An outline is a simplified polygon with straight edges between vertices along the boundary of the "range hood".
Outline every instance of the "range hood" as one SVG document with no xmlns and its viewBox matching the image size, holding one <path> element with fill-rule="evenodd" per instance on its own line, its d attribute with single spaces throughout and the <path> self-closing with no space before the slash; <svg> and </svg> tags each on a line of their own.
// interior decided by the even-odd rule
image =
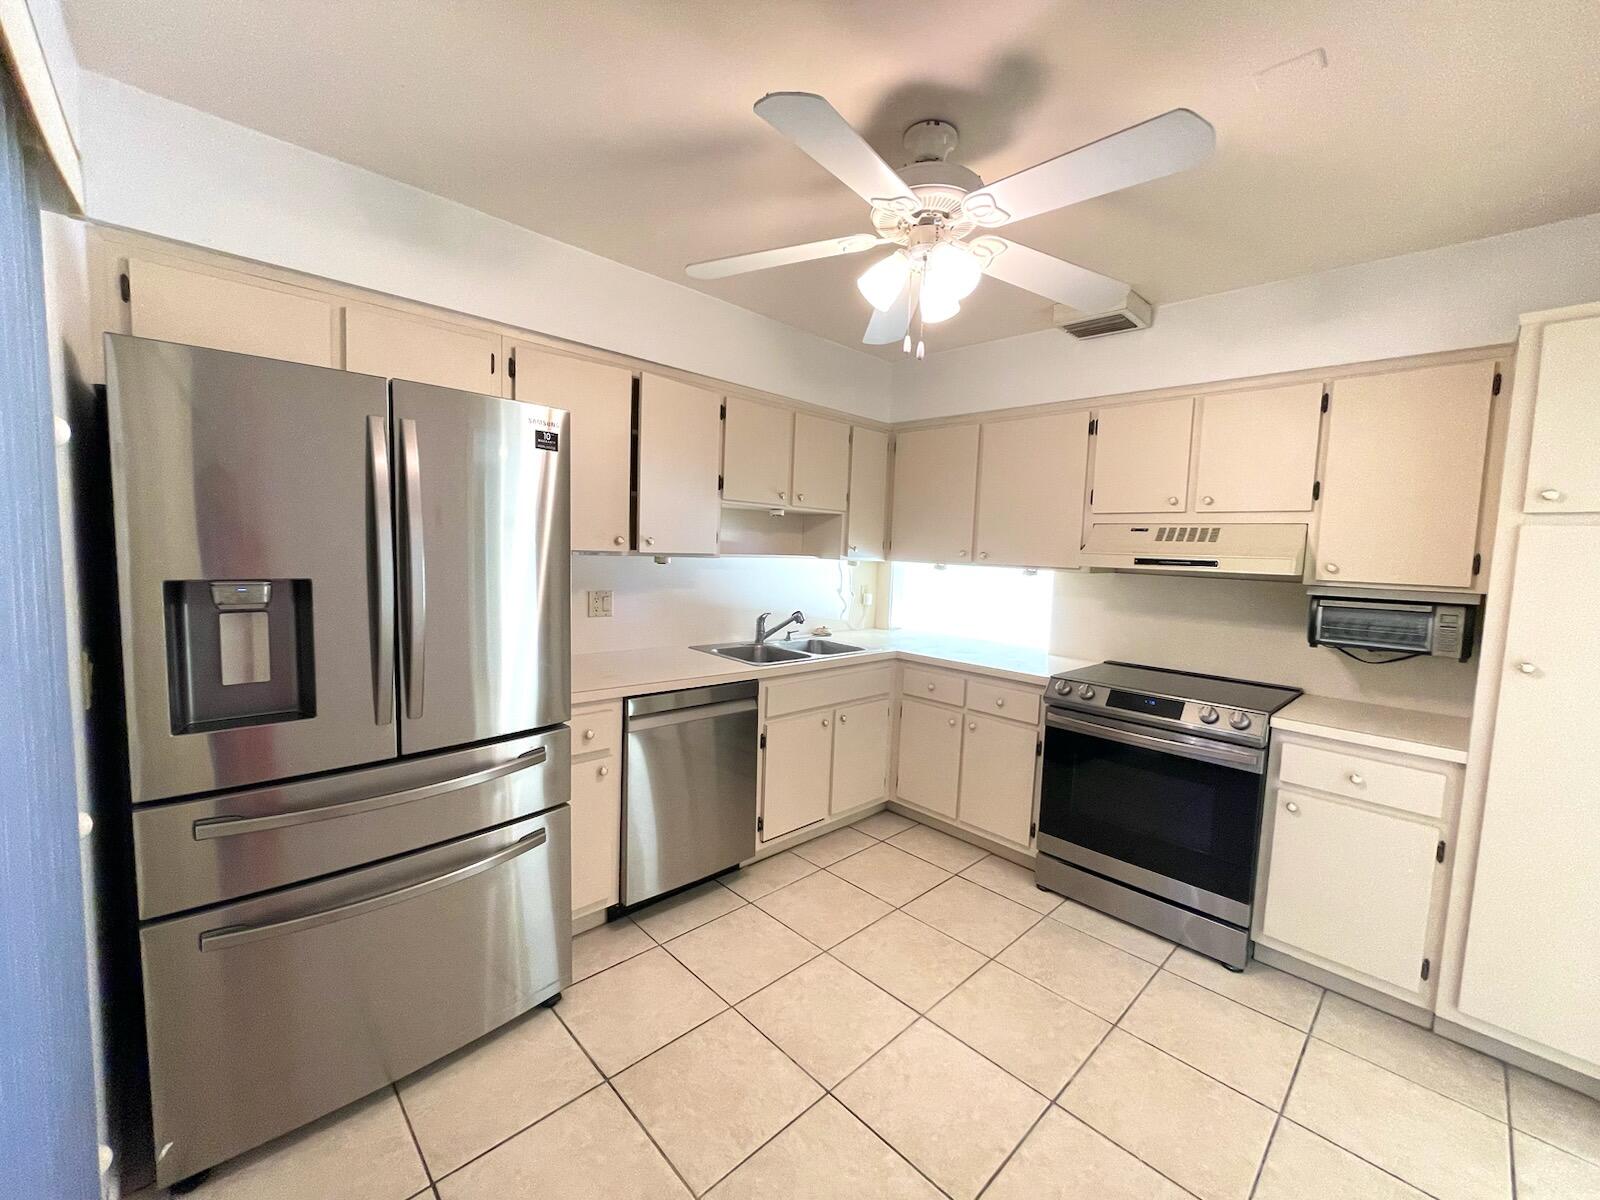
<svg viewBox="0 0 1600 1200">
<path fill-rule="evenodd" d="M 1080 559 L 1086 568 L 1173 574 L 1286 579 L 1302 579 L 1308 527 L 1301 524 L 1216 524 L 1192 523 L 1106 524 L 1092 524 Z"/>
</svg>

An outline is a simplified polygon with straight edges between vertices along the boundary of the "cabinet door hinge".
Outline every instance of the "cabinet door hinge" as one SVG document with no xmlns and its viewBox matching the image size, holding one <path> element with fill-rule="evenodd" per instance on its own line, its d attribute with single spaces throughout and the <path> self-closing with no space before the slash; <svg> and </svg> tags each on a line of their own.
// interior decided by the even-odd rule
<svg viewBox="0 0 1600 1200">
<path fill-rule="evenodd" d="M 1497 370 L 1493 378 L 1491 395 L 1496 396 L 1501 394 L 1503 382 L 1503 378 L 1501 372 Z"/>
<path fill-rule="evenodd" d="M 1042 756 L 1043 742 L 1042 744 L 1042 738 L 1036 740 L 1036 757 Z"/>
<path fill-rule="evenodd" d="M 1421 977 L 1425 982 L 1429 978 L 1431 970 L 1431 964 L 1429 958 L 1423 960 L 1421 971 Z"/>
<path fill-rule="evenodd" d="M 1312 497 L 1314 502 L 1320 499 L 1320 495 L 1321 487 L 1320 480 L 1314 482 Z"/>
<path fill-rule="evenodd" d="M 1436 852 L 1436 862 L 1441 863 L 1445 862 L 1446 847 L 1446 843 L 1443 839 L 1437 843 Z"/>
<path fill-rule="evenodd" d="M 764 832 L 764 817 L 758 817 L 757 826 L 757 830 L 758 834 Z"/>
<path fill-rule="evenodd" d="M 516 377 L 516 361 L 515 350 L 507 355 L 506 370 L 507 377 L 514 380 Z"/>
<path fill-rule="evenodd" d="M 763 750 L 767 748 L 767 735 L 765 731 L 760 734 L 759 741 L 759 748 Z"/>
<path fill-rule="evenodd" d="M 1320 408 L 1321 413 L 1328 413 L 1330 406 L 1330 395 L 1329 391 L 1325 389 L 1322 394 Z"/>
<path fill-rule="evenodd" d="M 717 491 L 718 489 L 719 494 L 723 491 L 724 485 L 724 476 L 719 473 Z"/>
<path fill-rule="evenodd" d="M 1476 576 L 1481 572 L 1482 562 L 1482 552 L 1474 554 L 1472 566 L 1472 575 Z"/>
<path fill-rule="evenodd" d="M 719 419 L 725 421 L 727 413 L 727 408 L 726 401 L 720 404 L 719 413 Z"/>
<path fill-rule="evenodd" d="M 1031 822 L 1030 825 L 1029 838 L 1031 842 L 1037 835 L 1037 822 Z"/>
<path fill-rule="evenodd" d="M 496 362 L 497 360 L 495 352 L 491 352 L 490 359 L 490 372 L 492 376 L 496 370 Z"/>
<path fill-rule="evenodd" d="M 1094 499 L 1094 489 L 1091 489 L 1089 496 L 1089 504 L 1092 506 Z"/>
<path fill-rule="evenodd" d="M 125 303 L 130 302 L 131 298 L 131 282 L 128 274 L 125 272 L 120 274 L 119 279 L 120 298 Z"/>
<path fill-rule="evenodd" d="M 1098 418 L 1093 418 L 1090 423 L 1089 430 L 1089 436 L 1093 437 L 1098 435 Z"/>
</svg>

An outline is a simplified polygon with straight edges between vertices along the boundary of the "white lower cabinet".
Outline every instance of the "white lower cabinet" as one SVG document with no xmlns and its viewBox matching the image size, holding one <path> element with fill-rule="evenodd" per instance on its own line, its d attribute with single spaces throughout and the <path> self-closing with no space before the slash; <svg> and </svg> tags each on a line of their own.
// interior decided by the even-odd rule
<svg viewBox="0 0 1600 1200">
<path fill-rule="evenodd" d="M 571 828 L 572 832 L 571 905 L 574 916 L 587 916 L 619 902 L 620 893 L 621 770 L 617 752 L 620 741 L 621 707 L 617 702 L 574 709 L 572 719 L 574 757 L 571 767 Z"/>
<path fill-rule="evenodd" d="M 902 700 L 896 794 L 898 798 L 909 804 L 949 818 L 956 816 L 962 743 L 962 711 L 907 697 Z"/>
<path fill-rule="evenodd" d="M 889 696 L 894 673 L 885 665 L 857 669 L 831 668 L 761 685 L 762 740 L 760 840 L 767 843 L 829 818 L 885 799 L 887 770 L 892 735 Z"/>
<path fill-rule="evenodd" d="M 802 713 L 769 721 L 766 726 L 761 840 L 771 840 L 828 817 L 833 735 L 831 710 Z"/>
<path fill-rule="evenodd" d="M 1457 764 L 1296 734 L 1276 733 L 1272 759 L 1260 862 L 1255 939 L 1266 947 L 1412 1005 L 1430 1009 L 1437 986 L 1448 879 L 1447 850 L 1453 842 L 1463 769 Z"/>
<path fill-rule="evenodd" d="M 1017 721 L 971 713 L 967 714 L 961 761 L 961 778 L 957 814 L 958 820 L 1003 840 L 1025 846 L 1030 842 L 1038 739 L 1037 727 Z"/>
<path fill-rule="evenodd" d="M 1281 788 L 1277 797 L 1267 901 L 1262 927 L 1264 936 L 1408 991 L 1419 991 L 1428 936 L 1438 837 L 1433 827 L 1395 815 Z"/>
<path fill-rule="evenodd" d="M 842 813 L 884 798 L 886 792 L 888 753 L 891 736 L 890 706 L 888 699 L 876 699 L 836 709 L 832 760 L 830 813 Z"/>
</svg>

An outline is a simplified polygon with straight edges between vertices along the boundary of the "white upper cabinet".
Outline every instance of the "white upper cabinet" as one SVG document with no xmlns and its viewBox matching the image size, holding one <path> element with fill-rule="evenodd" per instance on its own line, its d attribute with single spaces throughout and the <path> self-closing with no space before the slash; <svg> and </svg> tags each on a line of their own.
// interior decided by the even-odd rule
<svg viewBox="0 0 1600 1200">
<path fill-rule="evenodd" d="M 243 280 L 129 258 L 126 265 L 130 319 L 129 331 L 136 336 L 325 367 L 339 366 L 337 342 L 337 308 L 331 301 L 261 282 Z"/>
<path fill-rule="evenodd" d="M 793 441 L 793 504 L 801 508 L 845 512 L 849 487 L 851 430 L 849 424 L 798 411 L 794 416 Z"/>
<path fill-rule="evenodd" d="M 647 373 L 640 381 L 638 476 L 638 550 L 653 554 L 716 554 L 721 500 L 717 486 L 721 454 L 721 396 L 703 388 Z"/>
<path fill-rule="evenodd" d="M 1542 331 L 1542 344 L 1538 361 L 1537 390 L 1524 508 L 1528 513 L 1565 512 L 1600 512 L 1600 316 L 1546 325 Z"/>
<path fill-rule="evenodd" d="M 1178 512 L 1186 509 L 1192 431 L 1195 402 L 1190 396 L 1176 399 L 1119 405 L 1100 410 L 1094 448 L 1092 510 L 1096 514 Z"/>
<path fill-rule="evenodd" d="M 851 430 L 850 463 L 846 553 L 852 559 L 882 559 L 885 555 L 888 526 L 889 435 L 884 431 L 858 426 Z"/>
<path fill-rule="evenodd" d="M 1090 418 L 1087 410 L 983 424 L 982 428 L 975 545 L 977 562 L 991 565 L 1067 568 L 1077 566 L 1081 546 Z"/>
<path fill-rule="evenodd" d="M 941 563 L 970 563 L 977 478 L 979 431 L 978 425 L 948 425 L 896 434 L 891 555 L 892 559 Z"/>
<path fill-rule="evenodd" d="M 500 335 L 472 327 L 428 319 L 370 306 L 350 304 L 344 307 L 344 365 L 346 370 L 485 394 L 500 395 Z"/>
<path fill-rule="evenodd" d="M 723 500 L 775 505 L 789 503 L 794 437 L 793 425 L 794 415 L 790 410 L 730 395 L 726 400 L 725 435 L 723 457 Z"/>
<path fill-rule="evenodd" d="M 1500 673 L 1492 726 L 1493 742 L 1459 993 L 1459 1007 L 1464 1013 L 1592 1064 L 1600 1064 L 1600 973 L 1596 969 L 1596 929 L 1600 927 L 1600 871 L 1596 867 L 1596 848 L 1600 846 L 1600 751 L 1583 726 L 1600 685 L 1600 629 L 1594 618 L 1594 597 L 1600 593 L 1600 525 L 1523 524 L 1518 536 L 1503 659 L 1483 662 L 1480 671 Z"/>
<path fill-rule="evenodd" d="M 572 550 L 624 552 L 629 549 L 631 432 L 633 376 L 628 369 L 549 352 L 527 344 L 510 343 L 506 351 L 511 360 L 507 374 L 507 392 L 513 399 L 563 409 L 570 414 L 567 428 L 571 480 Z"/>
<path fill-rule="evenodd" d="M 1341 379 L 1332 384 L 1314 574 L 1318 581 L 1345 584 L 1384 584 L 1465 589 L 1472 586 L 1496 363 L 1480 361 Z"/>
<path fill-rule="evenodd" d="M 1194 508 L 1197 513 L 1309 512 L 1312 508 L 1321 417 L 1322 384 L 1304 383 L 1291 386 L 1206 396 L 1199 401 L 1198 457 L 1196 462 Z"/>
</svg>

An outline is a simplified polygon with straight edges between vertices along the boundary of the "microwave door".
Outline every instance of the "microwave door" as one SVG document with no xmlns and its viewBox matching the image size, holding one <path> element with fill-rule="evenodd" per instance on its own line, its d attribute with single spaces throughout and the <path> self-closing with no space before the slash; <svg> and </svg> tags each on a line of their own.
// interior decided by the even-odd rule
<svg viewBox="0 0 1600 1200">
<path fill-rule="evenodd" d="M 393 421 L 401 753 L 410 754 L 522 733 L 563 723 L 570 716 L 568 418 L 562 410 L 396 380 L 391 385 Z"/>
<path fill-rule="evenodd" d="M 136 802 L 255 784 L 392 758 L 398 751 L 393 714 L 390 507 L 386 384 L 381 378 L 124 336 L 106 336 L 107 387 L 132 792 Z"/>
</svg>

